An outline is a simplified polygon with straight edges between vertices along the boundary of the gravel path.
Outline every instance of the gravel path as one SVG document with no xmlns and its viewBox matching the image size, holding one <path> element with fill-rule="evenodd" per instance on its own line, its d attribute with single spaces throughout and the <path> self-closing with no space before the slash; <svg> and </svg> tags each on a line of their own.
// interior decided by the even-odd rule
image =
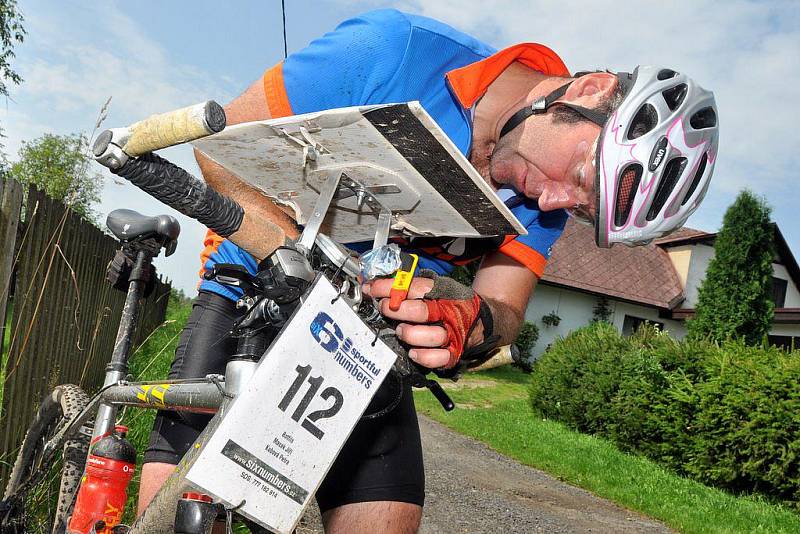
<svg viewBox="0 0 800 534">
<path fill-rule="evenodd" d="M 490 449 L 482 443 L 460 435 L 425 417 L 420 416 L 426 471 L 426 504 L 420 534 L 501 533 L 532 533 L 536 532 L 559 533 L 587 532 L 600 533 L 669 533 L 669 529 L 656 521 L 646 518 L 592 494 L 559 481 L 540 471 L 522 465 Z M 306 515 L 297 530 L 298 534 L 315 534 L 321 532 L 318 509 L 314 506 Z"/>
</svg>

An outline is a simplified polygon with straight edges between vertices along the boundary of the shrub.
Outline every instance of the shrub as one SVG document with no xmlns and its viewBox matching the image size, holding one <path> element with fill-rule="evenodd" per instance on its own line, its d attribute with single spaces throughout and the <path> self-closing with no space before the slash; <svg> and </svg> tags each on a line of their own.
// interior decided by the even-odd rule
<svg viewBox="0 0 800 534">
<path fill-rule="evenodd" d="M 693 377 L 697 371 L 689 368 L 689 362 L 703 357 L 698 351 L 677 342 L 650 325 L 643 325 L 631 339 L 631 343 L 636 348 L 629 353 L 622 364 L 622 379 L 616 395 L 612 401 L 613 418 L 609 425 L 606 435 L 625 449 L 643 454 L 680 472 L 686 459 L 688 429 L 694 416 L 697 397 Z"/>
<path fill-rule="evenodd" d="M 708 363 L 713 372 L 711 378 L 700 385 L 700 406 L 694 424 L 694 440 L 691 459 L 686 466 L 687 473 L 700 480 L 736 491 L 766 491 L 786 500 L 796 503 L 800 502 L 800 393 L 797 382 L 800 371 L 800 351 L 787 356 L 779 349 L 746 347 L 743 343 L 728 343 Z"/>
<path fill-rule="evenodd" d="M 543 357 L 535 362 L 531 392 L 531 400 L 535 409 L 546 417 L 559 420 L 578 430 L 593 433 L 603 430 L 609 419 L 610 401 L 620 382 L 619 364 L 623 353 L 628 350 L 630 342 L 619 335 L 611 324 L 598 323 L 590 327 L 579 329 L 553 344 Z"/>
<path fill-rule="evenodd" d="M 597 301 L 593 309 L 593 315 L 592 322 L 611 322 L 611 317 L 613 312 L 611 308 L 610 304 L 608 300 L 605 296 L 600 296 Z"/>
<path fill-rule="evenodd" d="M 576 331 L 558 342 L 537 362 L 532 376 L 531 401 L 535 410 L 546 417 L 553 418 L 581 431 L 602 435 L 614 441 L 622 449 L 643 454 L 682 474 L 733 491 L 759 491 L 798 505 L 800 501 L 800 393 L 796 382 L 800 372 L 800 350 L 786 355 L 778 349 L 749 347 L 740 342 L 729 342 L 721 346 L 702 340 L 677 342 L 652 327 L 641 327 L 634 336 L 625 339 L 611 325 L 596 323 Z"/>
<path fill-rule="evenodd" d="M 519 333 L 515 341 L 516 345 L 520 351 L 523 360 L 531 357 L 531 352 L 539 337 L 539 331 L 537 326 L 530 322 L 525 321 L 520 329 Z"/>
<path fill-rule="evenodd" d="M 558 315 L 556 311 L 551 311 L 551 312 L 543 316 L 541 320 L 544 325 L 549 327 L 553 326 L 557 326 L 560 324 L 561 320 L 560 316 Z"/>
</svg>

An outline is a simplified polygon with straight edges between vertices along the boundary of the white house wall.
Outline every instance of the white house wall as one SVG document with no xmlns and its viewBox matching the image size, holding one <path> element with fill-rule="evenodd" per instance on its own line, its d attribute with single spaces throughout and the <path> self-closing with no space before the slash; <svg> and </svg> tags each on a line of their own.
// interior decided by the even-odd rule
<svg viewBox="0 0 800 534">
<path fill-rule="evenodd" d="M 800 308 L 800 292 L 792 280 L 787 270 L 783 265 L 777 264 L 773 264 L 774 276 L 788 281 L 784 307 L 789 308 Z"/>
<path fill-rule="evenodd" d="M 574 330 L 590 323 L 594 317 L 594 308 L 598 301 L 598 297 L 584 293 L 539 283 L 525 313 L 525 320 L 534 323 L 539 329 L 539 338 L 532 351 L 532 357 L 537 358 L 559 337 L 564 337 Z M 609 307 L 612 313 L 611 319 L 615 327 L 621 332 L 625 315 L 629 315 L 662 323 L 675 337 L 682 338 L 686 332 L 681 322 L 659 319 L 657 309 L 609 299 Z M 542 317 L 554 311 L 561 319 L 559 326 L 546 326 L 542 321 Z"/>
<path fill-rule="evenodd" d="M 691 247 L 692 253 L 685 290 L 685 300 L 680 307 L 685 308 L 695 308 L 698 298 L 698 289 L 705 277 L 708 266 L 714 255 L 714 251 L 713 246 L 702 244 L 692 244 Z"/>
<path fill-rule="evenodd" d="M 794 324 L 773 324 L 773 325 L 769 333 L 770 335 L 781 336 L 785 336 L 800 337 L 800 325 Z"/>
<path fill-rule="evenodd" d="M 681 304 L 680 308 L 695 308 L 697 303 L 698 295 L 698 290 L 706 275 L 706 271 L 710 262 L 714 255 L 714 251 L 713 246 L 702 244 L 687 245 L 691 248 L 691 255 L 686 282 L 685 293 L 685 301 Z M 789 308 L 795 308 L 800 307 L 800 292 L 786 269 L 783 265 L 773 263 L 774 276 L 788 281 L 786 297 L 784 307 Z"/>
</svg>

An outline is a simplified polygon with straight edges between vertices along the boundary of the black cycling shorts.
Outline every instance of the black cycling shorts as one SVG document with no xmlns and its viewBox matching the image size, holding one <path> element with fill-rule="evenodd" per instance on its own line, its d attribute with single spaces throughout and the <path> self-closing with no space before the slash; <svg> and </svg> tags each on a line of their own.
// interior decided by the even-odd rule
<svg viewBox="0 0 800 534">
<path fill-rule="evenodd" d="M 413 503 L 422 506 L 424 501 L 424 473 L 419 429 L 410 385 L 404 384 L 400 404 L 385 415 L 372 419 L 361 419 L 316 494 L 320 509 L 324 511 L 349 503 L 376 501 L 396 501 Z M 209 374 L 223 374 L 228 358 L 235 352 L 236 340 L 225 336 L 241 313 L 230 300 L 211 292 L 201 291 L 194 302 L 191 314 L 180 338 L 169 375 L 170 379 L 203 377 Z M 177 464 L 212 417 L 207 415 L 159 411 L 156 417 L 144 461 Z M 399 384 L 391 375 L 377 392 L 367 413 L 372 413 L 396 400 Z"/>
</svg>

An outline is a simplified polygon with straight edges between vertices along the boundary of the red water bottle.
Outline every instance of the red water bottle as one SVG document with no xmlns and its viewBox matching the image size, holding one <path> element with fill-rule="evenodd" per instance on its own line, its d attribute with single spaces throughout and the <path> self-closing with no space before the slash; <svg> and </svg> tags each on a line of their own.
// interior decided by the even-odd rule
<svg viewBox="0 0 800 534">
<path fill-rule="evenodd" d="M 92 445 L 87 461 L 86 471 L 81 484 L 72 516 L 69 523 L 68 534 L 88 534 L 96 526 L 101 527 L 95 532 L 102 533 L 110 533 L 112 528 L 120 523 L 127 497 L 127 487 L 134 473 L 136 458 L 136 449 L 124 438 L 129 428 L 119 425 L 111 432 L 103 436 Z M 105 525 L 97 525 L 101 520 Z"/>
</svg>

